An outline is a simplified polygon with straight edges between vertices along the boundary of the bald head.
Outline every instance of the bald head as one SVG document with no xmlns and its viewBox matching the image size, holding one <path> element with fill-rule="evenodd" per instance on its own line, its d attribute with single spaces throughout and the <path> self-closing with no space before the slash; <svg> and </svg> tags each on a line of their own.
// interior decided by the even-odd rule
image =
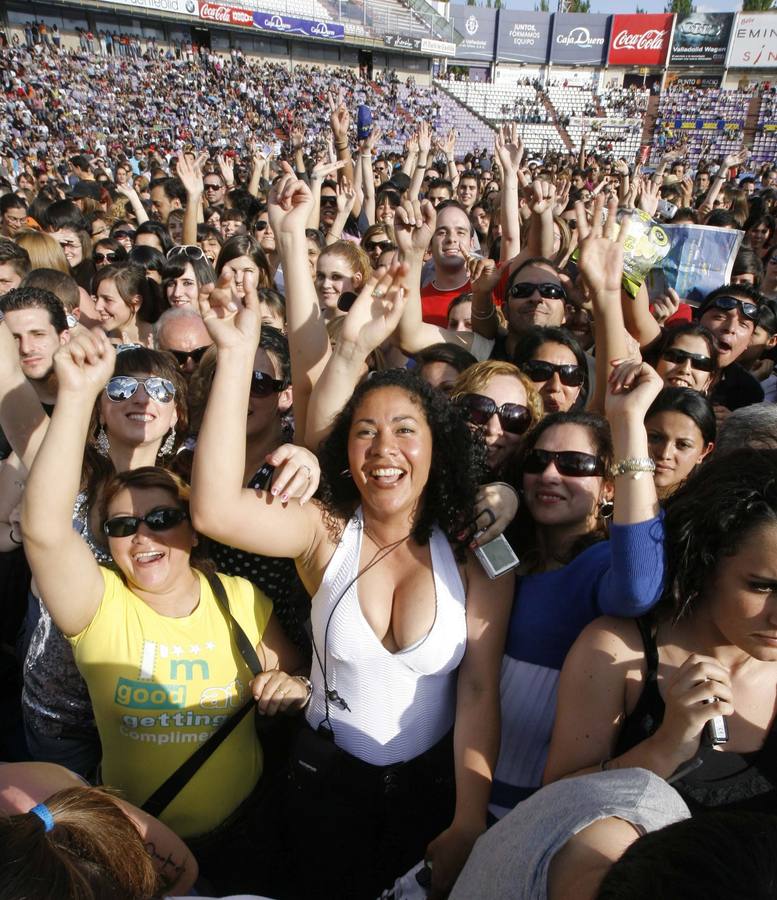
<svg viewBox="0 0 777 900">
<path fill-rule="evenodd" d="M 165 311 L 158 320 L 154 329 L 154 341 L 156 349 L 169 351 L 176 355 L 182 372 L 188 376 L 195 370 L 204 350 L 213 343 L 201 317 L 189 307 L 177 307 Z"/>
</svg>

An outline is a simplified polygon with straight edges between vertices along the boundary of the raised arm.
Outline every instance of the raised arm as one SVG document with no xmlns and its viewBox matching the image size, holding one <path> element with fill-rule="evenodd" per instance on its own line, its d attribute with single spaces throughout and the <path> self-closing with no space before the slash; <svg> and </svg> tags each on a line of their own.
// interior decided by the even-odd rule
<svg viewBox="0 0 777 900">
<path fill-rule="evenodd" d="M 246 420 L 254 357 L 259 340 L 261 327 L 260 308 L 252 276 L 246 286 L 243 301 L 234 294 L 232 273 L 223 273 L 208 299 L 201 294 L 200 307 L 203 320 L 218 349 L 218 362 L 194 456 L 190 507 L 193 523 L 196 529 L 224 544 L 262 555 L 296 558 L 305 554 L 314 544 L 316 516 L 309 506 L 302 506 L 295 501 L 285 504 L 271 492 L 243 488 L 246 444 Z"/>
<path fill-rule="evenodd" d="M 412 201 L 417 200 L 420 195 L 420 188 L 426 173 L 431 146 L 431 128 L 429 124 L 426 120 L 421 120 L 419 124 L 418 137 L 418 155 L 412 175 L 411 182 L 408 191 L 408 198 Z"/>
<path fill-rule="evenodd" d="M 350 398 L 363 375 L 367 357 L 393 333 L 398 323 L 404 304 L 403 282 L 408 270 L 407 264 L 394 261 L 388 270 L 380 269 L 369 278 L 345 318 L 336 347 L 312 393 L 308 409 L 308 420 L 305 434 L 308 447 L 315 452 L 330 430 L 333 420 Z"/>
<path fill-rule="evenodd" d="M 66 636 L 78 634 L 91 622 L 102 598 L 104 587 L 100 570 L 88 546 L 72 527 L 73 505 L 80 486 L 82 463 L 93 407 L 97 397 L 114 372 L 115 352 L 107 337 L 100 331 L 89 332 L 84 330 L 56 353 L 54 361 L 59 387 L 57 401 L 47 430 L 27 479 L 22 507 L 22 531 L 26 555 L 43 600 L 55 623 Z"/>
<path fill-rule="evenodd" d="M 343 163 L 343 175 L 349 182 L 353 183 L 354 179 L 349 139 L 349 129 L 351 120 L 349 112 L 343 98 L 342 88 L 335 93 L 331 91 L 328 96 L 330 115 L 330 124 L 333 134 L 337 160 Z"/>
<path fill-rule="evenodd" d="M 204 192 L 202 168 L 208 157 L 207 153 L 201 153 L 194 163 L 190 163 L 182 151 L 178 155 L 178 161 L 176 169 L 177 174 L 186 189 L 187 197 L 187 203 L 184 213 L 182 241 L 184 245 L 195 245 L 197 241 L 197 224 L 203 221 L 202 197 Z"/>
<path fill-rule="evenodd" d="M 372 164 L 372 153 L 383 133 L 377 127 L 373 127 L 368 138 L 360 142 L 359 155 L 359 170 L 363 194 L 363 209 L 368 225 L 375 224 L 375 188 Z"/>
<path fill-rule="evenodd" d="M 131 182 L 124 185 L 116 185 L 116 192 L 127 198 L 133 211 L 138 225 L 142 224 L 150 219 L 148 214 Z"/>
<path fill-rule="evenodd" d="M 342 234 L 346 224 L 355 204 L 356 194 L 354 187 L 348 182 L 344 180 L 336 186 L 336 191 L 337 213 L 334 221 L 326 236 L 326 245 L 334 243 L 342 238 Z"/>
<path fill-rule="evenodd" d="M 588 408 L 600 414 L 604 412 L 606 391 L 613 360 L 628 357 L 626 335 L 621 306 L 621 285 L 623 273 L 623 246 L 628 233 L 629 218 L 624 218 L 618 237 L 615 241 L 617 201 L 612 198 L 607 205 L 607 219 L 603 226 L 604 198 L 600 195 L 594 200 L 593 217 L 590 225 L 584 205 L 579 200 L 575 207 L 580 254 L 578 264 L 586 292 L 593 305 L 595 324 L 595 390 L 589 399 Z"/>
<path fill-rule="evenodd" d="M 311 193 L 306 184 L 295 177 L 287 163 L 282 163 L 285 174 L 275 182 L 268 199 L 269 217 L 282 263 L 285 281 L 287 326 L 291 363 L 296 428 L 295 441 L 304 445 L 308 403 L 311 392 L 331 354 L 331 348 L 308 265 L 305 229 L 312 203 Z"/>
<path fill-rule="evenodd" d="M 520 214 L 519 210 L 520 168 L 524 153 L 523 143 L 517 132 L 516 123 L 502 125 L 495 138 L 495 152 L 503 173 L 500 214 L 500 223 L 502 232 L 500 254 L 500 260 L 504 261 L 517 257 L 521 250 L 520 235 Z"/>
</svg>

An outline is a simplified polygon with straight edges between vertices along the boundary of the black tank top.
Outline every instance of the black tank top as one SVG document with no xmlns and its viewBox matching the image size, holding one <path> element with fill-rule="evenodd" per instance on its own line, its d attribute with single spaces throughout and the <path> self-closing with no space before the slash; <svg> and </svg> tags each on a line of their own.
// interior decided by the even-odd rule
<svg viewBox="0 0 777 900">
<path fill-rule="evenodd" d="M 683 765 L 679 771 L 691 769 L 677 779 L 671 782 L 694 814 L 706 809 L 733 809 L 777 813 L 777 718 L 776 716 L 762 748 L 753 753 L 720 752 L 702 744 L 694 759 Z M 643 689 L 634 710 L 625 719 L 613 755 L 617 757 L 643 741 L 655 732 L 663 720 L 665 705 L 657 684 L 658 653 L 654 635 L 646 618 L 636 620 L 644 645 L 647 670 Z"/>
</svg>

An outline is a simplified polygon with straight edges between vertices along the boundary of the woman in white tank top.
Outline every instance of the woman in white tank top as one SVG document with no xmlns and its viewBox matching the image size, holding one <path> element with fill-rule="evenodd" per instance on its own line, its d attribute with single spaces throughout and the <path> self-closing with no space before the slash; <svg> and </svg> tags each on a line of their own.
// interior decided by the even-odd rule
<svg viewBox="0 0 777 900">
<path fill-rule="evenodd" d="M 259 305 L 252 290 L 241 303 L 224 278 L 203 308 L 204 319 L 218 348 L 218 365 L 200 435 L 193 469 L 191 510 L 198 531 L 253 553 L 292 557 L 313 600 L 312 694 L 294 760 L 292 787 L 283 812 L 292 848 L 290 897 L 372 898 L 423 857 L 432 862 L 433 887 L 441 896 L 448 892 L 478 835 L 485 830 L 487 802 L 499 743 L 499 670 L 512 594 L 512 576 L 490 581 L 474 557 L 450 544 L 471 520 L 484 449 L 446 398 L 403 369 L 379 374 L 357 387 L 365 357 L 394 329 L 401 309 L 404 268 L 395 263 L 387 273 L 372 277 L 349 312 L 338 343 L 311 397 L 308 421 L 344 406 L 321 448 L 322 488 L 317 501 L 286 502 L 283 484 L 271 493 L 242 489 L 245 420 L 253 356 L 260 329 Z M 293 245 L 309 201 L 309 189 L 288 173 L 274 189 L 270 209 L 274 232 Z M 287 485 L 306 479 L 303 465 Z M 313 290 L 295 281 L 296 291 Z"/>
</svg>

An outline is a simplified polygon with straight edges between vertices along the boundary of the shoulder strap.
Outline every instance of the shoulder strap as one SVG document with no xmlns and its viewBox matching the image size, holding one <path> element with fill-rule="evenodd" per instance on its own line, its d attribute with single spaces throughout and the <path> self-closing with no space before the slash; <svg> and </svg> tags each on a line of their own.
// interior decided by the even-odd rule
<svg viewBox="0 0 777 900">
<path fill-rule="evenodd" d="M 659 659 L 655 636 L 652 630 L 650 622 L 646 617 L 641 617 L 635 620 L 642 639 L 645 652 L 646 664 L 646 682 L 655 681 L 657 678 L 658 665 Z"/>
<path fill-rule="evenodd" d="M 157 789 L 142 806 L 143 811 L 153 816 L 158 817 L 192 778 L 200 768 L 255 706 L 252 696 L 242 707 L 225 722 L 173 773 Z M 213 593 L 226 616 L 232 637 L 241 655 L 255 676 L 263 669 L 249 638 L 231 613 L 225 588 L 216 574 L 208 574 L 207 579 Z"/>
</svg>

